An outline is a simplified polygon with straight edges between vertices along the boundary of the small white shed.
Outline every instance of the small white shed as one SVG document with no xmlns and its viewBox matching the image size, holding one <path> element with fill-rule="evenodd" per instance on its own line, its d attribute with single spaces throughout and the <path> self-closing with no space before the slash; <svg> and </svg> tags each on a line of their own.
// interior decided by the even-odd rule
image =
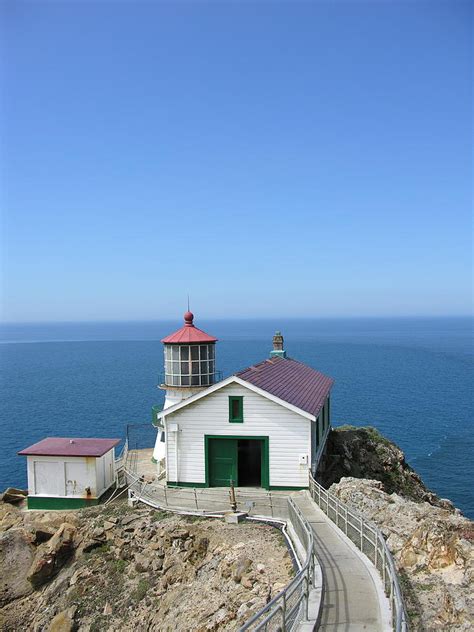
<svg viewBox="0 0 474 632">
<path fill-rule="evenodd" d="M 120 439 L 49 437 L 17 453 L 27 456 L 28 482 L 28 509 L 73 509 L 97 504 L 102 496 L 115 482 L 115 446 L 120 443 Z"/>
</svg>

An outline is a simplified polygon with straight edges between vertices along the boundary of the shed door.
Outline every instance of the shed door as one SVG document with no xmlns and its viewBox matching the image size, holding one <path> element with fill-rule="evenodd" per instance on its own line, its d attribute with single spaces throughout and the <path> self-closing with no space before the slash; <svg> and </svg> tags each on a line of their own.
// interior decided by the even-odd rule
<svg viewBox="0 0 474 632">
<path fill-rule="evenodd" d="M 229 486 L 232 480 L 235 486 L 238 484 L 237 477 L 237 439 L 209 439 L 209 446 L 208 464 L 209 468 L 209 482 L 210 486 L 219 487 Z"/>
<path fill-rule="evenodd" d="M 81 461 L 75 462 L 66 462 L 66 495 L 75 496 L 84 496 L 86 487 L 91 486 L 91 482 L 89 479 L 87 466 L 85 462 Z"/>
<path fill-rule="evenodd" d="M 34 463 L 35 495 L 56 496 L 64 496 L 64 464 L 56 461 L 35 461 Z"/>
</svg>

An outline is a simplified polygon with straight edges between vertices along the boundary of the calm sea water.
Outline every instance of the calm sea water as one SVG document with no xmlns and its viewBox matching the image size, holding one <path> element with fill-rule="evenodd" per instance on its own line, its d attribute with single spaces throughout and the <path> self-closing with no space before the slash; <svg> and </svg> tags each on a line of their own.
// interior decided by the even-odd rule
<svg viewBox="0 0 474 632">
<path fill-rule="evenodd" d="M 333 424 L 373 425 L 403 448 L 410 464 L 420 473 L 427 485 L 443 497 L 448 497 L 469 517 L 474 518 L 474 497 L 472 479 L 474 456 L 472 383 L 473 372 L 472 318 L 408 319 L 354 319 L 263 321 L 198 321 L 197 325 L 220 338 L 217 349 L 218 367 L 227 375 L 267 357 L 275 329 L 282 329 L 288 354 L 334 377 L 336 381 L 332 397 Z M 24 486 L 26 482 L 26 463 L 17 451 L 46 436 L 78 436 L 123 437 L 127 424 L 144 423 L 150 421 L 150 406 L 163 401 L 163 392 L 156 388 L 163 357 L 160 338 L 179 327 L 181 322 L 152 322 L 25 325 L 3 325 L 0 331 L 1 380 L 0 423 L 2 454 L 0 462 L 0 490 L 9 485 Z"/>
</svg>

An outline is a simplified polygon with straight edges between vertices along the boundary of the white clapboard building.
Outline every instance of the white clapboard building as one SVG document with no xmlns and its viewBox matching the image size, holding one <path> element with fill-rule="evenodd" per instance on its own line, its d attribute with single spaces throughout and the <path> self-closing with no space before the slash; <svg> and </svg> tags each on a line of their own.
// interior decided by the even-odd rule
<svg viewBox="0 0 474 632">
<path fill-rule="evenodd" d="M 273 489 L 302 489 L 308 487 L 308 469 L 315 470 L 330 428 L 330 392 L 333 380 L 312 368 L 286 356 L 283 346 L 283 338 L 279 332 L 275 334 L 270 358 L 222 380 L 217 377 L 215 348 L 217 339 L 194 326 L 192 313 L 186 312 L 184 327 L 164 339 L 165 371 L 161 387 L 167 391 L 163 410 L 156 412 L 154 423 L 159 428 L 153 458 L 166 467 L 166 478 L 168 486 L 219 487 L 232 485 Z"/>
<path fill-rule="evenodd" d="M 48 437 L 17 453 L 27 457 L 28 484 L 28 509 L 73 509 L 97 504 L 105 492 L 115 484 L 115 446 L 120 443 L 120 439 Z"/>
</svg>

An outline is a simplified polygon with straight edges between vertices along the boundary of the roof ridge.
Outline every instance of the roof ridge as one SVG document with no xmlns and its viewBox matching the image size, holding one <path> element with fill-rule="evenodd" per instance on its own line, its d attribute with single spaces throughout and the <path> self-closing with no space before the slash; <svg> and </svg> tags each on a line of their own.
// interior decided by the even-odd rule
<svg viewBox="0 0 474 632">
<path fill-rule="evenodd" d="M 276 357 L 266 358 L 255 364 L 249 366 L 232 374 L 237 376 L 248 371 L 253 370 L 259 370 L 261 366 L 267 364 L 274 365 L 278 361 L 291 359 L 289 358 L 284 358 L 280 356 L 274 356 Z"/>
</svg>

